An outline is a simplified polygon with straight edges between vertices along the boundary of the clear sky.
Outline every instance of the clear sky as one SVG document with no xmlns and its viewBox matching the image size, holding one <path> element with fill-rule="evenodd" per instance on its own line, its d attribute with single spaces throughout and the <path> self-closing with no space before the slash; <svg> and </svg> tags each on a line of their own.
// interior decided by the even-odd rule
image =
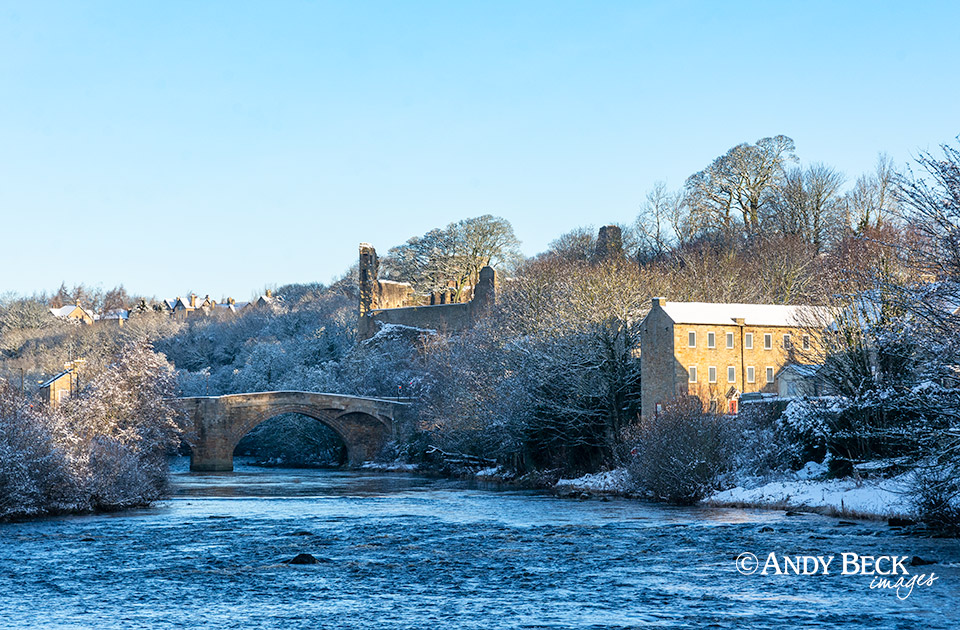
<svg viewBox="0 0 960 630">
<path fill-rule="evenodd" d="M 542 251 L 553 238 L 577 226 L 632 221 L 653 182 L 664 179 L 674 189 L 732 145 L 779 133 L 793 137 L 801 160 L 831 163 L 853 180 L 885 151 L 899 164 L 960 134 L 960 2 L 540 2 L 532 1 L 354 2 L 37 1 L 0 2 L 0 291 L 32 292 L 80 282 L 164 297 L 193 292 L 244 299 L 267 284 L 330 280 L 355 262 L 358 242 L 369 241 L 382 252 L 410 237 L 462 218 L 491 213 L 511 221 L 527 255 Z"/>
</svg>

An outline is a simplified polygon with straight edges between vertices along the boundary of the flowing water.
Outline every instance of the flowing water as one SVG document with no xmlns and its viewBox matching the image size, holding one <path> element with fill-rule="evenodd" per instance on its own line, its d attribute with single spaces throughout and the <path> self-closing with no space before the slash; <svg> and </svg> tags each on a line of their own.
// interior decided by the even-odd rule
<svg viewBox="0 0 960 630">
<path fill-rule="evenodd" d="M 782 512 L 730 509 L 672 508 L 630 500 L 568 500 L 532 492 L 504 490 L 412 475 L 320 470 L 259 469 L 239 463 L 235 474 L 190 474 L 182 460 L 175 463 L 173 497 L 153 508 L 110 515 L 55 518 L 0 526 L 0 626 L 14 628 L 544 628 L 688 627 L 693 628 L 960 628 L 960 545 L 955 541 L 904 537 L 882 523 L 864 522 L 841 527 L 836 519 L 810 515 L 788 517 Z M 937 559 L 937 565 L 910 567 L 911 573 L 935 573 L 938 579 L 901 600 L 893 590 L 870 589 L 870 576 L 840 574 L 840 553 L 906 555 Z M 828 575 L 741 575 L 735 561 L 742 552 L 756 553 L 762 565 L 769 554 L 837 556 Z M 283 563 L 301 553 L 311 553 L 320 562 L 302 566 Z"/>
</svg>

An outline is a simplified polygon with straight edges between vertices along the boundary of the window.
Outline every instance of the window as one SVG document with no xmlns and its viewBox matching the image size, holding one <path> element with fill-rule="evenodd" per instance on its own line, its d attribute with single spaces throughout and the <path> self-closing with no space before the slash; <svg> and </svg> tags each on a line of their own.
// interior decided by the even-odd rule
<svg viewBox="0 0 960 630">
<path fill-rule="evenodd" d="M 766 381 L 769 385 L 769 383 L 774 383 L 774 368 L 772 367 L 767 367 L 766 370 Z"/>
<path fill-rule="evenodd" d="M 713 332 L 708 332 L 707 341 L 707 347 L 710 348 L 715 348 L 716 346 L 715 333 Z"/>
<path fill-rule="evenodd" d="M 729 349 L 733 349 L 734 347 L 734 335 L 732 332 L 728 332 L 727 334 L 726 332 L 726 348 Z"/>
<path fill-rule="evenodd" d="M 804 350 L 809 350 L 810 348 L 810 336 L 808 335 L 803 335 L 802 338 L 802 346 Z"/>
<path fill-rule="evenodd" d="M 708 369 L 708 381 L 711 383 L 717 383 L 717 368 L 714 366 L 710 366 Z"/>
<path fill-rule="evenodd" d="M 735 366 L 728 366 L 727 375 L 728 383 L 736 383 L 736 371 Z"/>
<path fill-rule="evenodd" d="M 764 350 L 768 350 L 772 349 L 772 335 L 771 333 L 767 333 L 765 334 L 764 335 Z"/>
<path fill-rule="evenodd" d="M 783 348 L 786 349 L 791 349 L 792 345 L 791 344 L 791 335 L 789 334 L 784 334 L 783 337 Z"/>
<path fill-rule="evenodd" d="M 755 383 L 755 368 L 752 366 L 748 366 L 746 369 L 747 383 Z"/>
<path fill-rule="evenodd" d="M 696 366 L 691 366 L 688 368 L 689 372 L 689 383 L 697 383 L 697 370 Z"/>
<path fill-rule="evenodd" d="M 688 334 L 688 347 L 692 348 L 696 347 L 696 332 L 694 331 L 689 331 Z"/>
<path fill-rule="evenodd" d="M 744 336 L 744 343 L 745 349 L 753 349 L 753 333 L 746 333 Z"/>
</svg>

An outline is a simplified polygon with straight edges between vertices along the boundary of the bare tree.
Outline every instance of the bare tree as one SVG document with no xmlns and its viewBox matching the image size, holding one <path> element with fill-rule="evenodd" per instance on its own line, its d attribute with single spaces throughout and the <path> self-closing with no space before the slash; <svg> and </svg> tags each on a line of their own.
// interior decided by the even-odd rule
<svg viewBox="0 0 960 630">
<path fill-rule="evenodd" d="M 687 240 L 689 224 L 685 211 L 686 209 L 682 193 L 669 191 L 664 181 L 658 181 L 647 194 L 646 199 L 635 222 L 635 230 L 638 236 L 641 260 L 662 259 L 671 249 Z"/>
<path fill-rule="evenodd" d="M 843 176 L 832 168 L 821 163 L 816 163 L 805 169 L 797 167 L 785 171 L 781 186 L 766 218 L 781 234 L 791 237 L 797 237 L 814 246 L 817 253 L 823 250 L 828 243 L 832 243 L 842 237 L 843 219 L 843 206 L 840 190 L 843 183 Z"/>
<path fill-rule="evenodd" d="M 846 196 L 846 212 L 848 226 L 859 234 L 870 228 L 880 228 L 890 221 L 897 210 L 897 201 L 894 188 L 898 175 L 891 159 L 885 154 L 879 154 L 875 173 L 868 175 L 863 175 L 858 178 L 853 188 Z"/>
<path fill-rule="evenodd" d="M 732 148 L 724 155 L 716 159 L 705 169 L 688 178 L 685 187 L 693 221 L 702 229 L 711 230 L 730 231 L 739 226 L 752 234 L 759 232 L 762 216 L 776 194 L 783 179 L 785 163 L 796 160 L 794 141 L 787 136 L 779 135 L 774 137 L 762 138 L 754 144 L 743 143 Z"/>
</svg>

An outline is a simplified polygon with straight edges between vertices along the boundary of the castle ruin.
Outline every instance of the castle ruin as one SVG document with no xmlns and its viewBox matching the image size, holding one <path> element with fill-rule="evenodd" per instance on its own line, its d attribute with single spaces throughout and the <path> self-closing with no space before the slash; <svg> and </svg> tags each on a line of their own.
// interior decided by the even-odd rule
<svg viewBox="0 0 960 630">
<path fill-rule="evenodd" d="M 361 340 L 370 338 L 385 324 L 395 324 L 447 332 L 456 332 L 472 327 L 478 320 L 489 312 L 495 300 L 495 270 L 489 265 L 480 270 L 478 283 L 472 290 L 469 301 L 453 302 L 453 294 L 450 290 L 424 298 L 417 296 L 410 284 L 379 279 L 379 263 L 375 248 L 366 242 L 359 245 L 359 308 L 358 333 Z"/>
</svg>

